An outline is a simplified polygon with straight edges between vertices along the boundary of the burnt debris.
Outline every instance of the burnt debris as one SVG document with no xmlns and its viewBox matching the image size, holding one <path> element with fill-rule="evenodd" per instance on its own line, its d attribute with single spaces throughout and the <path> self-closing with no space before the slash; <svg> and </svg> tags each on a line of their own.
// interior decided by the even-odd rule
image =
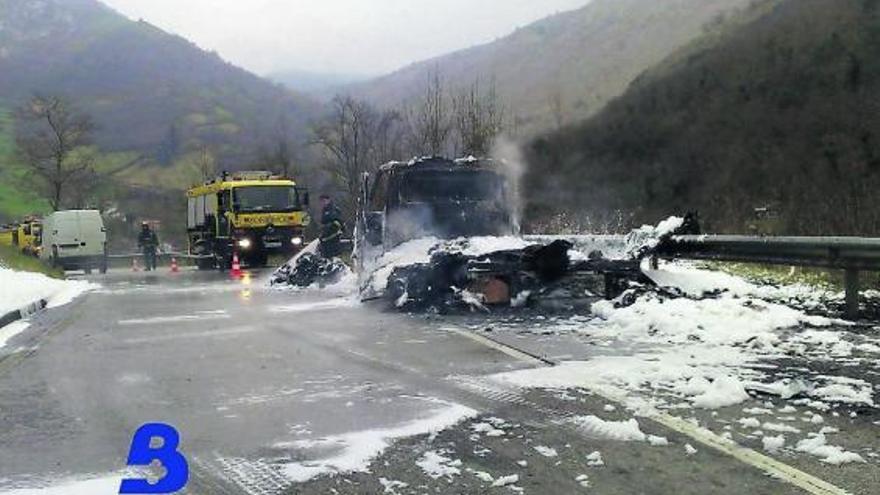
<svg viewBox="0 0 880 495">
<path fill-rule="evenodd" d="M 440 312 L 473 309 L 488 311 L 509 308 L 535 307 L 544 310 L 573 310 L 583 308 L 600 299 L 613 299 L 622 294 L 632 283 L 651 284 L 650 280 L 641 273 L 638 260 L 609 260 L 596 253 L 586 260 L 572 261 L 571 256 L 572 244 L 561 239 L 548 244 L 529 246 L 523 249 L 505 250 L 474 256 L 465 255 L 458 252 L 439 250 L 432 254 L 430 262 L 395 268 L 388 280 L 385 297 L 395 308 L 410 311 L 436 310 Z"/>
<path fill-rule="evenodd" d="M 305 288 L 316 284 L 320 286 L 331 285 L 339 281 L 349 269 L 339 258 L 327 259 L 318 254 L 306 252 L 299 256 L 291 263 L 286 264 L 281 267 L 273 274 L 270 282 L 272 286 L 279 285 L 289 285 L 295 287 Z"/>
</svg>

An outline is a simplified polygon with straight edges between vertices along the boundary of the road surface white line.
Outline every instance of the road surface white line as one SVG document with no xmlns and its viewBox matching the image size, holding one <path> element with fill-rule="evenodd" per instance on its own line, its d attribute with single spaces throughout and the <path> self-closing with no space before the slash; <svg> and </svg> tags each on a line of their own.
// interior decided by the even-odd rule
<svg viewBox="0 0 880 495">
<path fill-rule="evenodd" d="M 167 323 L 175 323 L 195 321 L 201 321 L 223 319 L 228 319 L 232 317 L 228 314 L 222 313 L 204 313 L 202 314 L 197 314 L 170 316 L 165 316 L 140 319 L 132 319 L 120 320 L 116 323 L 120 325 L 149 325 Z"/>
<path fill-rule="evenodd" d="M 233 336 L 258 332 L 261 329 L 251 326 L 233 328 L 183 333 L 178 333 L 163 335 L 149 336 L 127 339 L 123 341 L 128 344 L 141 344 L 168 341 L 172 341 L 180 339 L 191 339 L 212 338 Z"/>
<path fill-rule="evenodd" d="M 656 410 L 643 415 L 644 416 L 678 433 L 688 437 L 700 443 L 730 456 L 746 464 L 761 470 L 781 480 L 789 483 L 813 495 L 848 495 L 846 491 L 821 479 L 732 441 L 680 418 Z M 510 346 L 471 332 L 448 327 L 445 329 L 485 346 L 496 350 L 525 363 L 546 366 L 547 362 Z M 625 406 L 625 397 L 612 395 L 605 390 L 586 387 L 593 393 L 607 400 Z"/>
</svg>

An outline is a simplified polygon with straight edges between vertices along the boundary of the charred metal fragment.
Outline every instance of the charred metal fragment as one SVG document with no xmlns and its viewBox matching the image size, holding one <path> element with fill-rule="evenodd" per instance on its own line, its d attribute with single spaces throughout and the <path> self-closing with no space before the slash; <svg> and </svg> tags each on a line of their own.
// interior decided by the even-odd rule
<svg viewBox="0 0 880 495">
<path fill-rule="evenodd" d="M 607 260 L 595 252 L 588 261 L 572 262 L 569 254 L 572 246 L 569 242 L 560 240 L 547 244 L 532 245 L 522 249 L 498 251 L 477 256 L 467 256 L 457 252 L 438 251 L 433 254 L 429 263 L 422 263 L 397 268 L 391 273 L 386 290 L 386 299 L 396 308 L 413 311 L 432 309 L 443 312 L 472 308 L 477 305 L 482 309 L 496 309 L 526 306 L 535 306 L 544 309 L 578 309 L 599 300 L 616 298 L 633 283 L 652 284 L 640 271 L 638 260 Z"/>
</svg>

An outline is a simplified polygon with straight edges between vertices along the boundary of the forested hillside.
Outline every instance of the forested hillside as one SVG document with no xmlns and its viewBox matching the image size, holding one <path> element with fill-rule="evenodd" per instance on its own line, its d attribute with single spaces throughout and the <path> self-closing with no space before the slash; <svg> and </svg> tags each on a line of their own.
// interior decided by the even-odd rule
<svg viewBox="0 0 880 495">
<path fill-rule="evenodd" d="M 532 220 L 545 219 L 560 211 L 576 212 L 581 218 L 607 218 L 619 215 L 631 222 L 652 222 L 668 214 L 697 210 L 712 231 L 747 231 L 756 208 L 767 207 L 778 213 L 777 234 L 880 234 L 880 203 L 877 199 L 880 171 L 880 0 L 787 0 L 755 3 L 754 9 L 767 9 L 757 19 L 705 42 L 700 48 L 690 47 L 644 76 L 594 119 L 532 141 L 528 151 L 530 167 L 526 180 Z"/>
<path fill-rule="evenodd" d="M 132 22 L 94 0 L 1 0 L 0 6 L 0 103 L 7 108 L 14 107 L 34 92 L 63 94 L 96 119 L 100 129 L 95 138 L 103 150 L 143 152 L 165 165 L 194 147 L 208 144 L 224 164 L 246 161 L 259 145 L 274 135 L 281 120 L 293 135 L 304 136 L 306 123 L 319 109 L 315 103 L 227 63 L 213 53 L 205 52 L 183 38 L 166 33 L 145 22 Z"/>
<path fill-rule="evenodd" d="M 15 132 L 14 111 L 36 93 L 63 96 L 76 110 L 92 117 L 97 124 L 92 137 L 100 157 L 95 167 L 107 185 L 102 201 L 137 199 L 144 207 L 143 215 L 156 215 L 149 207 L 163 203 L 155 198 L 180 198 L 182 189 L 200 178 L 200 170 L 238 169 L 259 166 L 276 167 L 272 157 L 282 141 L 290 153 L 307 140 L 309 122 L 322 111 L 319 103 L 229 64 L 214 53 L 204 51 L 183 38 L 165 32 L 145 22 L 129 20 L 95 0 L 0 0 L 0 176 L 4 190 L 9 192 L 0 203 L 0 217 L 10 218 L 39 208 L 43 204 L 22 193 L 24 188 L 18 187 L 24 173 L 11 150 Z M 139 188 L 133 195 L 125 188 L 133 184 Z"/>
<path fill-rule="evenodd" d="M 438 71 L 450 87 L 470 85 L 478 78 L 485 86 L 494 80 L 500 98 L 507 107 L 509 126 L 522 135 L 553 128 L 582 119 L 600 110 L 611 99 L 621 94 L 635 77 L 702 33 L 709 32 L 730 13 L 748 4 L 748 0 L 595 0 L 581 9 L 557 14 L 517 30 L 512 34 L 488 44 L 464 50 L 415 64 L 387 76 L 346 88 L 351 92 L 383 106 L 397 106 L 422 94 L 430 72 Z"/>
</svg>

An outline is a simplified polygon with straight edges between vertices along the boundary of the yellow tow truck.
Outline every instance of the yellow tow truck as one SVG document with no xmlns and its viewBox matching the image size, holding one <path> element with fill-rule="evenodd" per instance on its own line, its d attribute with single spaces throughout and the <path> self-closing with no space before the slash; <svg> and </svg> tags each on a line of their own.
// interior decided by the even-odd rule
<svg viewBox="0 0 880 495">
<path fill-rule="evenodd" d="M 307 189 L 298 186 L 293 180 L 274 175 L 268 172 L 238 172 L 231 174 L 225 173 L 219 177 L 188 190 L 187 222 L 189 253 L 196 258 L 199 269 L 227 269 L 231 266 L 233 254 L 237 253 L 244 264 L 251 266 L 266 266 L 270 254 L 293 255 L 305 245 L 304 231 L 311 221 L 307 211 L 309 196 Z"/>
</svg>

